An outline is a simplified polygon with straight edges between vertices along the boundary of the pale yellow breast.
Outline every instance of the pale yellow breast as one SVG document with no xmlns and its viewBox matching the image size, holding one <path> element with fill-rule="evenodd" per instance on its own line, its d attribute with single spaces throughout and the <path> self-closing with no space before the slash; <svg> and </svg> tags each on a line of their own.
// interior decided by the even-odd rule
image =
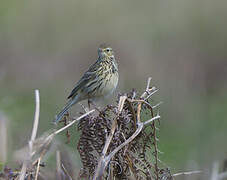
<svg viewBox="0 0 227 180">
<path fill-rule="evenodd" d="M 106 79 L 103 83 L 99 93 L 102 96 L 107 96 L 113 93 L 113 92 L 116 88 L 118 83 L 118 74 L 117 72 L 113 74 L 111 75 L 112 74 L 108 74 L 106 78 L 104 79 Z"/>
</svg>

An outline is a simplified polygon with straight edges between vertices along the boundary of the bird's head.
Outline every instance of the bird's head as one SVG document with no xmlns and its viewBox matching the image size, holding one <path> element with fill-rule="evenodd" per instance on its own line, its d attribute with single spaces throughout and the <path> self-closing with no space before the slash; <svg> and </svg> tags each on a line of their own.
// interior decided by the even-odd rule
<svg viewBox="0 0 227 180">
<path fill-rule="evenodd" d="M 98 49 L 98 52 L 99 58 L 103 59 L 104 58 L 108 58 L 113 59 L 114 57 L 114 53 L 112 49 L 109 45 L 103 44 L 101 44 Z"/>
</svg>

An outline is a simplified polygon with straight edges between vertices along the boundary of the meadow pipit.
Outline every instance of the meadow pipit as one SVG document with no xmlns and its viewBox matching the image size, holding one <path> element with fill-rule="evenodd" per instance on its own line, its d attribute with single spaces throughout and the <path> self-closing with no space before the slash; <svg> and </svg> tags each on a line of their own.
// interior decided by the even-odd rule
<svg viewBox="0 0 227 180">
<path fill-rule="evenodd" d="M 62 119 L 69 108 L 80 101 L 87 99 L 89 100 L 93 100 L 97 98 L 108 96 L 110 94 L 115 90 L 118 83 L 118 77 L 119 79 L 118 70 L 118 66 L 115 59 L 114 54 L 114 53 L 111 47 L 104 44 L 102 44 L 98 49 L 98 58 L 96 62 L 92 65 L 90 67 L 84 74 L 82 77 L 76 84 L 70 95 L 68 97 L 69 100 L 66 105 L 61 112 L 57 115 L 55 120 L 53 121 L 56 123 Z"/>
</svg>

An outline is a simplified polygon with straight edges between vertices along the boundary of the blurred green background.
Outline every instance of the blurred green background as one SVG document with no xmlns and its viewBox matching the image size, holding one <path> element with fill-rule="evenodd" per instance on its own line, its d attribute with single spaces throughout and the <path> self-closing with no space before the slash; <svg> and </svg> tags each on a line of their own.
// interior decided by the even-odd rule
<svg viewBox="0 0 227 180">
<path fill-rule="evenodd" d="M 160 158 L 174 171 L 196 170 L 208 167 L 216 160 L 223 161 L 227 156 L 227 145 L 226 141 L 227 135 L 227 54 L 226 50 L 227 44 L 227 25 L 226 21 L 227 15 L 227 2 L 219 0 L 174 0 L 168 1 L 152 0 L 148 1 L 116 0 L 112 1 L 100 0 L 89 1 L 75 0 L 19 0 L 2 0 L 0 6 L 0 109 L 8 118 L 8 161 L 12 160 L 11 153 L 27 144 L 31 131 L 35 106 L 34 101 L 34 89 L 39 89 L 41 97 L 41 114 L 39 128 L 39 135 L 53 127 L 50 123 L 55 115 L 66 102 L 66 98 L 81 75 L 97 57 L 97 47 L 104 42 L 110 43 L 115 51 L 117 60 L 119 64 L 120 80 L 117 92 L 127 92 L 133 88 L 143 90 L 150 75 L 153 79 L 152 84 L 157 86 L 160 90 L 156 98 L 164 102 L 161 107 L 160 150 L 164 152 Z M 72 111 L 77 113 L 80 108 L 77 104 Z M 73 140 L 72 147 L 75 153 L 75 140 Z"/>
</svg>

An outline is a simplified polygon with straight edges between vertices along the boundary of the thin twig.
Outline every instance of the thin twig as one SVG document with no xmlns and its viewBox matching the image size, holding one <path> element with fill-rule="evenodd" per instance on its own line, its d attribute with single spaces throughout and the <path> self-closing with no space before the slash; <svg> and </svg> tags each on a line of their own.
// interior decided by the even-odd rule
<svg viewBox="0 0 227 180">
<path fill-rule="evenodd" d="M 148 120 L 142 123 L 145 125 L 146 125 L 157 119 L 160 119 L 161 118 L 159 114 L 155 116 L 155 117 Z"/>
<path fill-rule="evenodd" d="M 40 166 L 41 156 L 38 160 L 36 172 L 35 179 L 36 180 L 38 179 L 39 171 Z"/>
<path fill-rule="evenodd" d="M 67 125 L 58 130 L 53 133 L 53 135 L 56 135 L 63 131 L 74 124 L 76 122 L 90 114 L 94 112 L 96 110 L 94 109 L 92 110 L 91 110 L 86 113 L 75 119 Z"/>
<path fill-rule="evenodd" d="M 66 175 L 67 175 L 70 180 L 72 180 L 72 178 L 67 170 L 64 166 L 63 163 L 61 165 L 62 169 Z"/>
<path fill-rule="evenodd" d="M 160 102 L 157 104 L 153 106 L 152 105 L 152 109 L 159 107 L 162 103 L 163 104 L 162 100 L 161 102 Z"/>
<path fill-rule="evenodd" d="M 184 172 L 176 173 L 172 175 L 174 177 L 182 175 L 189 175 L 202 173 L 204 171 L 197 170 L 199 171 L 194 171 Z"/>
<path fill-rule="evenodd" d="M 143 127 L 143 123 L 139 123 L 137 129 L 133 134 L 133 135 L 128 138 L 125 142 L 120 145 L 109 154 L 105 159 L 105 161 L 109 162 L 112 157 L 121 149 L 130 142 L 136 137 L 137 137 L 137 136 L 141 131 Z"/>
<path fill-rule="evenodd" d="M 152 79 L 150 76 L 147 81 L 146 90 L 145 91 L 141 96 L 141 98 L 144 98 L 148 93 L 149 95 L 150 84 Z"/>
<path fill-rule="evenodd" d="M 160 90 L 158 88 L 157 90 L 154 86 L 152 89 L 154 91 L 150 93 L 144 100 L 147 100 L 148 99 L 157 92 Z"/>
<path fill-rule="evenodd" d="M 146 91 L 142 94 L 140 98 L 143 99 L 144 99 L 147 94 L 149 94 L 149 90 L 150 84 L 152 78 L 150 76 L 147 81 Z M 142 102 L 139 102 L 138 106 L 137 107 L 137 121 L 139 124 L 141 120 L 140 119 L 141 115 L 140 114 L 141 112 Z"/>
</svg>

